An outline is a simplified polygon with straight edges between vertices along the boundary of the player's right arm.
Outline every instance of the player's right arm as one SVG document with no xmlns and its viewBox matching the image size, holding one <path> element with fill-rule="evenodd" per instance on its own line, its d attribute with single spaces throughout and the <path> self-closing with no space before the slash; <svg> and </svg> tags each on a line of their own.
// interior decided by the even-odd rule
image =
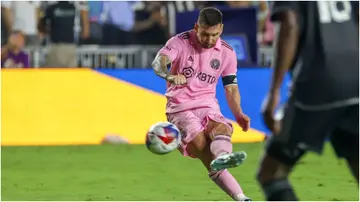
<svg viewBox="0 0 360 202">
<path fill-rule="evenodd" d="M 155 73 L 162 78 L 176 85 L 181 85 L 186 83 L 186 78 L 182 75 L 172 75 L 168 70 L 168 65 L 170 65 L 175 61 L 177 60 L 181 52 L 182 48 L 182 43 L 179 38 L 176 36 L 168 40 L 168 41 L 164 47 L 160 50 L 152 63 L 152 66 Z"/>
<path fill-rule="evenodd" d="M 12 30 L 13 24 L 13 20 L 14 20 L 12 16 L 13 16 L 12 9 L 11 10 L 12 6 L 13 3 L 9 1 L 1 1 L 1 7 L 2 15 L 5 26 L 7 30 L 6 30 L 9 34 Z"/>
<path fill-rule="evenodd" d="M 277 132 L 279 128 L 277 123 L 274 118 L 275 111 L 277 106 L 279 102 L 280 92 L 280 88 L 284 78 L 289 69 L 293 64 L 298 46 L 300 30 L 299 22 L 300 14 L 300 3 L 291 1 L 277 1 L 273 3 L 271 18 L 272 22 L 277 22 L 280 28 L 276 41 L 275 45 L 274 68 L 270 89 L 267 97 L 262 108 L 263 117 L 266 125 L 269 129 L 275 133 Z"/>
<path fill-rule="evenodd" d="M 170 65 L 172 63 L 170 57 L 162 53 L 158 53 L 155 58 L 153 62 L 152 61 L 152 66 L 155 73 L 162 78 L 166 79 L 166 81 L 168 76 L 169 78 L 170 74 L 168 70 L 168 65 Z"/>
</svg>

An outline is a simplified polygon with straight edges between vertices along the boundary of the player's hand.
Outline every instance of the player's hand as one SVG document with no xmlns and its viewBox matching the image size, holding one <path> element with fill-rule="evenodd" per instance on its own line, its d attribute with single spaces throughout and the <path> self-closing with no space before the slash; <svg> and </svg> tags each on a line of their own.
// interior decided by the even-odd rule
<svg viewBox="0 0 360 202">
<path fill-rule="evenodd" d="M 269 93 L 263 104 L 262 109 L 262 114 L 265 125 L 274 133 L 272 134 L 276 134 L 278 133 L 280 128 L 279 124 L 275 119 L 274 117 L 276 109 L 279 103 L 280 95 L 279 89 L 275 91 Z"/>
<path fill-rule="evenodd" d="M 186 77 L 184 75 L 180 74 L 176 75 L 170 75 L 166 77 L 166 80 L 171 83 L 175 85 L 182 85 L 186 84 L 187 80 L 186 82 Z"/>
<path fill-rule="evenodd" d="M 248 130 L 250 127 L 250 118 L 246 115 L 242 113 L 236 118 L 238 124 L 242 129 L 244 132 L 248 131 Z"/>
</svg>

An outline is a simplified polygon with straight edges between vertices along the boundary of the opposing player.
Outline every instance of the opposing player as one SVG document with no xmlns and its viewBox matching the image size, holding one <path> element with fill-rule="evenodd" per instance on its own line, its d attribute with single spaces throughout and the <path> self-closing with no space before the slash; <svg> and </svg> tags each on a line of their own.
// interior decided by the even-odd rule
<svg viewBox="0 0 360 202">
<path fill-rule="evenodd" d="M 182 133 L 183 137 L 181 146 L 179 149 L 184 156 L 189 156 L 200 159 L 209 172 L 209 177 L 224 191 L 236 201 L 251 201 L 244 194 L 240 186 L 233 176 L 227 170 L 227 168 L 235 167 L 241 164 L 245 160 L 246 156 L 246 152 L 232 152 L 232 148 L 231 137 L 233 130 L 231 123 L 221 113 L 216 97 L 216 85 L 221 76 L 225 90 L 228 103 L 238 123 L 245 132 L 249 129 L 250 119 L 244 114 L 240 105 L 240 96 L 236 78 L 237 66 L 237 59 L 234 50 L 225 42 L 220 37 L 223 29 L 222 18 L 222 14 L 217 8 L 205 8 L 200 12 L 199 17 L 194 29 L 177 35 L 171 38 L 159 52 L 152 64 L 153 68 L 157 75 L 163 78 L 167 81 L 167 93 L 166 91 L 167 102 L 166 111 L 168 120 L 178 126 Z M 167 65 L 171 65 L 170 71 L 168 71 Z"/>
<path fill-rule="evenodd" d="M 286 201 L 293 201 L 297 198 L 288 180 L 288 176 L 294 166 L 307 151 L 312 151 L 320 154 L 323 149 L 324 141 L 329 138 L 338 157 L 345 158 L 352 173 L 358 182 L 359 176 L 359 55 L 358 15 L 355 15 L 357 7 L 353 7 L 349 1 L 306 1 L 302 2 L 283 1 L 275 2 L 272 11 L 272 20 L 280 23 L 279 37 L 276 49 L 275 68 L 267 102 L 264 108 L 263 114 L 265 122 L 274 134 L 267 142 L 266 152 L 261 162 L 257 177 L 267 200 Z M 280 127 L 276 123 L 273 116 L 279 100 L 279 90 L 286 72 L 293 66 L 293 79 L 291 95 L 287 103 Z"/>
</svg>

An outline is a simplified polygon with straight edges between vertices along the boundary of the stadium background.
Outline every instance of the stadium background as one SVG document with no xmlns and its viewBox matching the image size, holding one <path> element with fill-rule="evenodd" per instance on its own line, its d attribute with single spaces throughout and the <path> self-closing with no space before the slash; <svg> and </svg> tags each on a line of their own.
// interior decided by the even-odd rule
<svg viewBox="0 0 360 202">
<path fill-rule="evenodd" d="M 25 170 L 31 165 L 42 164 L 38 158 L 65 157 L 69 153 L 86 153 L 85 157 L 73 157 L 74 161 L 90 161 L 92 155 L 99 156 L 103 155 L 121 159 L 121 152 L 137 151 L 143 146 L 124 146 L 120 148 L 106 147 L 100 151 L 87 147 L 82 148 L 72 147 L 62 151 L 48 147 L 3 147 L 4 146 L 34 146 L 83 145 L 100 144 L 106 136 L 120 136 L 132 144 L 143 144 L 145 132 L 153 122 L 165 121 L 165 82 L 154 74 L 150 66 L 151 61 L 163 43 L 153 44 L 148 42 L 141 44 L 137 42 L 150 40 L 141 37 L 154 37 L 144 34 L 134 33 L 135 39 L 133 44 L 117 44 L 103 45 L 100 38 L 93 37 L 93 32 L 101 31 L 104 24 L 99 17 L 105 13 L 103 1 L 87 2 L 81 9 L 87 10 L 91 27 L 89 40 L 83 41 L 78 37 L 81 29 L 79 16 L 75 16 L 74 31 L 78 65 L 60 68 L 50 68 L 44 65 L 51 43 L 48 36 L 42 36 L 38 44 L 30 44 L 23 49 L 28 54 L 31 66 L 27 68 L 2 67 L 1 76 L 2 105 L 1 127 L 4 176 L 8 174 L 7 178 L 1 178 L 8 186 L 3 192 L 5 199 L 23 200 L 28 198 L 35 200 L 45 199 L 50 200 L 123 200 L 127 199 L 150 200 L 180 200 L 168 194 L 144 197 L 131 194 L 126 195 L 111 193 L 113 197 L 105 198 L 95 195 L 87 198 L 82 195 L 61 196 L 45 190 L 30 195 L 29 190 L 18 193 L 13 189 L 9 188 L 30 179 L 18 176 L 12 171 L 19 161 Z M 249 2 L 245 3 L 203 2 L 175 2 L 163 2 L 158 5 L 166 22 L 161 30 L 165 33 L 163 41 L 175 34 L 192 28 L 201 7 L 212 5 L 217 6 L 223 11 L 225 27 L 223 37 L 236 51 L 238 58 L 238 78 L 243 110 L 251 117 L 251 130 L 245 134 L 234 122 L 235 130 L 232 142 L 241 143 L 262 142 L 268 131 L 263 124 L 260 114 L 261 105 L 269 86 L 271 75 L 272 44 L 274 37 L 274 26 L 267 20 L 271 2 L 266 2 L 266 9 L 258 2 Z M 261 144 L 236 145 L 235 147 L 256 155 L 250 162 L 251 166 L 243 168 L 254 172 L 262 148 Z M 312 185 L 304 183 L 300 192 L 307 195 L 308 200 L 330 200 L 337 199 L 336 194 L 325 194 L 335 188 L 331 187 L 320 193 L 309 193 L 306 187 Z M 227 118 L 234 120 L 229 109 L 220 83 L 217 89 L 217 97 L 223 113 Z M 258 200 L 262 197 L 251 176 L 238 173 L 251 188 Z M 135 18 L 140 19 L 137 14 L 150 5 L 144 2 L 131 2 L 131 8 Z M 355 189 L 349 188 L 349 184 L 342 184 L 344 190 L 340 200 L 353 200 Z M 206 184 L 219 200 L 228 200 L 225 196 L 209 183 Z M 320 161 L 312 156 L 310 161 L 317 161 L 317 169 L 335 160 L 331 158 Z M 286 101 L 288 77 L 281 92 L 282 102 Z M 144 155 L 153 160 L 154 165 L 159 165 L 161 160 L 141 151 L 139 155 Z M 179 198 L 185 200 L 193 200 L 197 193 L 190 193 Z M 304 174 L 308 167 L 297 175 L 329 180 L 315 175 Z M 2 27 L 2 44 L 6 43 L 7 30 Z M 47 161 L 65 169 L 64 165 L 59 166 L 60 159 Z M 70 164 L 77 173 L 84 168 L 75 166 L 72 160 Z M 350 175 L 342 168 L 340 175 L 350 179 Z M 174 153 L 164 158 L 168 163 L 173 161 Z M 41 8 L 43 12 L 50 3 L 43 1 Z M 27 183 L 18 189 L 23 190 L 28 186 L 41 187 Z M 129 172 L 128 166 L 115 165 L 122 167 L 122 171 Z M 199 196 L 199 200 L 204 199 L 213 200 L 208 196 Z M 192 164 L 185 160 L 177 160 L 185 165 Z M 24 174 L 33 175 L 33 173 L 19 169 Z M 48 178 L 43 176 L 38 179 L 48 182 Z M 93 176 L 99 165 L 94 165 Z M 108 154 L 115 151 L 119 156 Z M 39 148 L 47 148 L 41 153 Z M 128 186 L 125 182 L 120 186 Z M 318 182 L 317 187 L 323 186 Z M 35 173 L 40 176 L 39 170 Z M 59 153 L 65 156 L 59 157 Z"/>
<path fill-rule="evenodd" d="M 152 123 L 165 120 L 165 100 L 163 95 L 165 91 L 165 83 L 154 74 L 149 68 L 152 60 L 162 44 L 152 45 L 143 45 L 135 42 L 129 46 L 111 46 L 103 46 L 101 42 L 85 45 L 75 39 L 78 44 L 78 62 L 79 66 L 62 69 L 55 68 L 45 69 L 46 54 L 51 43 L 49 37 L 45 37 L 41 43 L 41 47 L 30 44 L 24 48 L 30 56 L 31 69 L 2 69 L 3 120 L 2 137 L 2 145 L 97 144 L 101 142 L 102 138 L 109 134 L 119 135 L 125 138 L 131 143 L 142 144 L 144 134 Z M 245 111 L 252 119 L 252 128 L 251 132 L 243 134 L 236 125 L 236 132 L 242 135 L 234 136 L 234 142 L 257 142 L 263 140 L 263 136 L 267 131 L 260 118 L 260 106 L 268 87 L 270 76 L 270 68 L 264 64 L 269 62 L 264 59 L 270 56 L 271 46 L 266 46 L 261 37 L 266 31 L 258 31 L 257 6 L 251 5 L 232 7 L 222 2 L 213 2 L 224 12 L 224 21 L 225 27 L 223 36 L 236 50 L 239 62 L 239 84 L 241 91 L 243 107 Z M 164 29 L 163 32 L 171 36 L 170 32 L 179 33 L 191 29 L 197 18 L 198 12 L 195 7 L 190 10 L 182 10 L 170 18 L 175 25 L 174 30 Z M 91 2 L 87 6 L 90 19 L 96 19 L 104 12 L 104 5 L 100 3 L 95 4 Z M 233 119 L 224 96 L 223 89 L 219 86 L 218 91 L 219 103 L 226 117 Z M 135 18 L 143 6 L 142 2 L 132 2 L 131 7 L 135 12 Z M 170 2 L 165 8 L 172 6 L 178 11 L 179 3 Z M 19 120 L 25 123 L 22 127 L 18 127 Z M 101 20 L 94 20 L 90 22 L 101 24 Z M 135 39 L 142 41 L 141 34 Z M 32 136 L 24 135 L 31 130 Z M 41 8 L 45 12 L 47 4 Z M 268 6 L 264 13 L 269 14 Z M 92 68 L 84 70 L 84 66 Z M 265 42 L 271 45 L 271 40 Z M 74 27 L 80 26 L 75 22 Z M 27 100 L 26 104 L 21 102 Z"/>
</svg>

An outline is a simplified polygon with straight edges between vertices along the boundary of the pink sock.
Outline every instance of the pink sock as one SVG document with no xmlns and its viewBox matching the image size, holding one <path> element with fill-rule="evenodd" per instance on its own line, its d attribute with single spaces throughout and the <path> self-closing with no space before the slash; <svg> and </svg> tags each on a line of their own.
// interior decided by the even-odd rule
<svg viewBox="0 0 360 202">
<path fill-rule="evenodd" d="M 229 136 L 223 135 L 217 135 L 211 143 L 210 145 L 210 149 L 213 154 L 216 157 L 224 153 L 231 153 L 233 148 L 232 147 L 231 139 Z"/>
<path fill-rule="evenodd" d="M 239 184 L 233 176 L 225 169 L 214 173 L 209 173 L 209 177 L 225 192 L 231 197 L 235 200 L 237 200 L 237 198 L 236 198 L 239 194 L 243 194 L 243 192 Z"/>
</svg>

